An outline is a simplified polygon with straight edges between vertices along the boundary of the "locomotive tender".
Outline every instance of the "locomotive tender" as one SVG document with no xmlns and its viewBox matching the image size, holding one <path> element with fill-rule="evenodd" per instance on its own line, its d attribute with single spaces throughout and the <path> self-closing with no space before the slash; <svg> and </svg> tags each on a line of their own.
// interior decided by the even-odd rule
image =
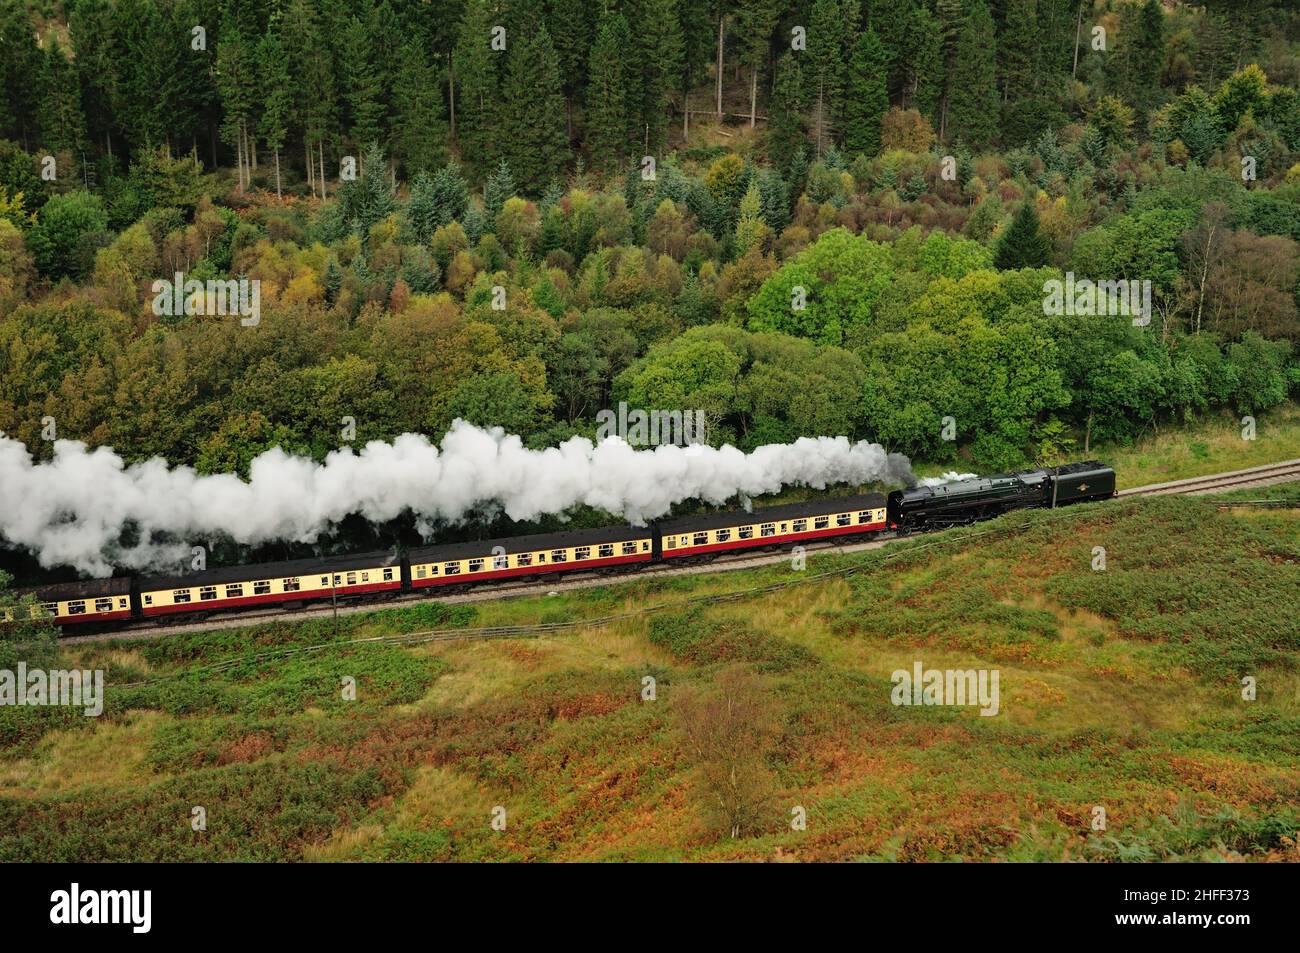
<svg viewBox="0 0 1300 953">
<path fill-rule="evenodd" d="M 57 625 L 87 629 L 107 628 L 131 620 L 203 618 L 210 613 L 266 605 L 292 609 L 319 602 L 353 602 L 389 598 L 404 591 L 458 592 L 479 584 L 516 577 L 558 577 L 571 572 L 629 572 L 651 563 L 691 563 L 752 549 L 778 549 L 814 540 L 860 538 L 887 531 L 902 534 L 968 524 L 1015 509 L 1056 506 L 1107 499 L 1115 495 L 1115 471 L 1095 460 L 1049 469 L 1039 469 L 892 491 L 821 499 L 808 502 L 669 519 L 643 527 L 609 527 L 420 547 L 403 553 L 381 552 L 236 566 L 170 576 L 123 577 L 53 584 L 31 590 Z M 12 621 L 14 609 L 3 611 L 3 621 Z"/>
</svg>

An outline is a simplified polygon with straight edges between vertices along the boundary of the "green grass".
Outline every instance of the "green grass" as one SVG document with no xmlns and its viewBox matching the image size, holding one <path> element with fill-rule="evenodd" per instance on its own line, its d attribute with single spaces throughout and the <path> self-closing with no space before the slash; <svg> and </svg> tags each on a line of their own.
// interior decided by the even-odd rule
<svg viewBox="0 0 1300 953">
<path fill-rule="evenodd" d="M 107 669 L 108 710 L 97 720 L 49 709 L 0 710 L 0 860 L 678 860 L 799 858 L 813 860 L 1297 859 L 1300 793 L 1300 509 L 1218 508 L 1208 499 L 1158 498 L 1014 515 L 989 524 L 850 556 L 813 553 L 803 574 L 784 564 L 751 571 L 678 577 L 458 608 L 429 603 L 329 621 L 269 624 L 159 640 L 60 647 L 66 663 Z M 701 758 L 685 730 L 692 697 L 713 697 L 725 669 L 749 672 L 771 719 L 770 730 L 740 737 L 766 780 L 754 825 L 734 840 L 710 821 Z M 1001 674 L 1001 713 L 986 719 L 967 708 L 893 706 L 891 673 L 920 661 L 929 668 L 994 668 Z M 678 601 L 682 607 L 546 637 L 399 646 L 337 644 L 382 633 L 593 618 Z M 712 597 L 836 568 L 857 571 L 735 601 Z M 1243 494 L 1300 500 L 1297 485 Z M 253 661 L 254 653 L 308 646 L 317 650 Z M 807 810 L 807 830 L 790 829 L 790 808 Z M 195 806 L 207 811 L 207 831 L 190 828 Z M 498 805 L 508 813 L 504 832 L 488 824 Z M 1243 700 L 1241 678 L 1255 679 L 1256 700 Z M 1106 570 L 1093 571 L 1094 547 L 1105 547 Z M 1090 826 L 1097 806 L 1106 808 L 1106 831 Z M 656 700 L 641 700 L 646 675 L 655 679 Z M 341 695 L 345 676 L 357 682 L 355 702 Z"/>
</svg>

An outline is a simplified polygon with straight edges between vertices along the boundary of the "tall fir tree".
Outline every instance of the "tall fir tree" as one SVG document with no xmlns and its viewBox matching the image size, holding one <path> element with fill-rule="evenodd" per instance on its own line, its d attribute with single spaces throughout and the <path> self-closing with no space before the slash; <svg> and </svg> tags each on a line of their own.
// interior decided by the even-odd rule
<svg viewBox="0 0 1300 953">
<path fill-rule="evenodd" d="M 778 6 L 776 0 L 737 0 L 736 5 L 737 30 L 741 45 L 741 63 L 750 69 L 749 119 L 751 128 L 756 125 L 759 77 L 765 63 L 770 46 L 772 32 L 778 17 Z"/>
<path fill-rule="evenodd" d="M 235 148 L 238 180 L 241 189 L 247 188 L 251 179 L 250 121 L 252 117 L 257 84 L 256 58 L 252 46 L 239 29 L 234 17 L 228 12 L 223 22 L 217 47 L 217 80 L 225 119 L 221 130 L 223 141 Z"/>
<path fill-rule="evenodd" d="M 887 56 L 874 30 L 869 26 L 858 35 L 849 65 L 845 99 L 844 150 L 851 153 L 861 152 L 869 156 L 877 155 L 881 146 L 881 121 L 889 106 L 886 84 Z"/>
<path fill-rule="evenodd" d="M 550 0 L 546 3 L 548 28 L 560 62 L 563 90 L 565 95 L 567 128 L 572 136 L 574 106 L 584 95 L 588 81 L 588 64 L 597 28 L 597 17 L 594 0 Z"/>
<path fill-rule="evenodd" d="M 461 155 L 473 175 L 480 178 L 486 175 L 503 151 L 500 146 L 498 105 L 501 95 L 500 88 L 505 52 L 492 49 L 493 29 L 501 18 L 493 0 L 468 0 L 459 30 L 453 61 L 459 87 L 457 125 L 457 135 Z"/>
<path fill-rule="evenodd" d="M 812 133 L 817 157 L 834 144 L 833 118 L 841 93 L 844 76 L 841 9 L 838 0 L 815 0 L 810 11 L 807 39 L 807 54 L 808 66 L 804 74 L 809 84 L 808 97 L 812 115 Z"/>
<path fill-rule="evenodd" d="M 1039 19 L 1038 0 L 1006 0 L 1003 28 L 999 37 L 998 50 L 998 67 L 1003 103 L 1013 104 L 1036 95 L 1042 82 L 1040 68 L 1042 36 L 1043 32 Z"/>
<path fill-rule="evenodd" d="M 587 70 L 588 79 L 585 116 L 586 140 L 593 167 L 602 171 L 610 171 L 620 166 L 626 153 L 628 121 L 627 93 L 619 43 L 628 32 L 626 22 L 620 13 L 602 17 L 591 52 Z"/>
<path fill-rule="evenodd" d="M 54 38 L 45 52 L 43 74 L 41 78 L 42 91 L 39 104 L 39 121 L 43 146 L 55 152 L 69 152 L 79 157 L 85 142 L 85 121 L 80 102 L 80 89 L 75 66 L 65 53 L 61 44 Z"/>
<path fill-rule="evenodd" d="M 383 43 L 373 44 L 368 24 L 354 15 L 348 22 L 343 39 L 344 97 L 347 104 L 347 122 L 348 136 L 357 155 L 361 156 L 374 144 L 382 144 L 382 123 L 385 113 L 379 67 L 375 60 L 374 47 Z"/>
<path fill-rule="evenodd" d="M 568 157 L 568 141 L 558 59 L 545 25 L 539 23 L 536 32 L 517 37 L 509 46 L 507 74 L 503 90 L 502 129 L 511 169 L 522 189 L 529 194 L 540 194 L 554 177 L 560 173 Z"/>
<path fill-rule="evenodd" d="M 639 24 L 636 32 L 640 66 L 640 81 L 637 86 L 634 106 L 639 114 L 637 142 L 644 154 L 656 154 L 664 144 L 668 122 L 668 108 L 679 87 L 684 64 L 685 50 L 679 15 L 679 0 L 636 0 L 630 7 L 634 12 L 632 22 Z"/>
<path fill-rule="evenodd" d="M 806 143 L 806 136 L 803 128 L 802 113 L 805 102 L 804 82 L 799 62 L 794 52 L 787 52 L 778 61 L 773 93 L 768 112 L 768 155 L 773 164 L 780 170 L 787 169 L 792 159 Z"/>
<path fill-rule="evenodd" d="M 69 30 L 74 51 L 74 64 L 78 70 L 82 101 L 88 123 L 88 134 L 103 146 L 107 155 L 113 156 L 113 138 L 117 132 L 116 117 L 118 93 L 117 66 L 113 43 L 113 10 L 110 0 L 82 0 L 69 11 Z M 8 90 L 9 81 L 0 76 Z"/>
<path fill-rule="evenodd" d="M 954 67 L 951 76 L 947 129 L 950 139 L 960 139 L 976 149 L 989 146 L 996 134 L 999 102 L 996 80 L 996 43 L 992 18 L 985 0 L 968 0 L 968 13 L 959 27 Z"/>
<path fill-rule="evenodd" d="M 445 145 L 447 130 L 440 78 L 432 61 L 413 39 L 401 48 L 401 67 L 394 88 L 395 121 L 394 126 L 394 153 L 409 178 L 422 171 L 431 171 L 446 161 Z"/>
<path fill-rule="evenodd" d="M 1039 227 L 1039 220 L 1032 197 L 1027 197 L 1011 222 L 998 240 L 994 256 L 994 265 L 1000 270 L 1043 267 L 1050 262 L 1050 243 Z"/>
<path fill-rule="evenodd" d="M 292 104 L 292 91 L 288 62 L 278 30 L 266 33 L 259 46 L 258 55 L 262 110 L 258 122 L 258 130 L 263 140 L 273 153 L 277 197 L 282 195 L 281 153 L 287 140 Z"/>
</svg>

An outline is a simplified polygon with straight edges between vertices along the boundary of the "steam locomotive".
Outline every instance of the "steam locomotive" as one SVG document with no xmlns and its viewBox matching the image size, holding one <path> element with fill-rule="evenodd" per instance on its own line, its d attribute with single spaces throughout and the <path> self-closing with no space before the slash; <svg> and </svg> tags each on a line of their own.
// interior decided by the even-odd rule
<svg viewBox="0 0 1300 953">
<path fill-rule="evenodd" d="M 1111 498 L 1117 485 L 1114 470 L 1097 461 L 1089 461 L 1051 469 L 1039 469 L 892 491 L 888 496 L 872 493 L 762 508 L 682 517 L 639 527 L 609 527 L 421 547 L 400 552 L 377 552 L 228 567 L 170 576 L 121 577 L 55 584 L 29 590 L 57 625 L 85 632 L 145 619 L 180 621 L 205 618 L 213 613 L 269 605 L 289 610 L 320 602 L 350 603 L 391 598 L 401 592 L 450 593 L 509 578 L 533 577 L 553 579 L 575 572 L 618 573 L 637 571 L 649 564 L 694 563 L 745 550 L 777 550 L 815 540 L 866 538 L 885 531 L 904 534 L 968 524 L 1020 508 L 1060 506 Z M 4 621 L 13 621 L 16 609 L 0 610 Z"/>
</svg>

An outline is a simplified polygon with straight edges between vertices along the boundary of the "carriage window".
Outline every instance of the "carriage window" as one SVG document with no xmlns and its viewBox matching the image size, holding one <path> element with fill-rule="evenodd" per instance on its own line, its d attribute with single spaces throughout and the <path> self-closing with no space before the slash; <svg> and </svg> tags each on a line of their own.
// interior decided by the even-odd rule
<svg viewBox="0 0 1300 953">
<path fill-rule="evenodd" d="M 225 588 L 227 598 L 243 597 L 243 587 L 241 583 L 240 585 L 227 585 Z"/>
<path fill-rule="evenodd" d="M 119 598 L 118 602 L 120 608 L 128 608 L 128 600 L 125 598 Z"/>
<path fill-rule="evenodd" d="M 425 578 L 426 574 L 426 570 L 424 566 L 417 566 L 415 569 L 415 577 L 421 579 Z"/>
<path fill-rule="evenodd" d="M 670 550 L 675 548 L 676 546 L 674 538 L 670 537 L 665 537 L 665 548 Z"/>
<path fill-rule="evenodd" d="M 591 551 L 590 547 L 579 547 L 575 549 L 574 558 L 579 561 L 589 559 Z"/>
<path fill-rule="evenodd" d="M 143 595 L 143 601 L 144 605 L 153 605 L 153 599 L 152 595 Z"/>
<path fill-rule="evenodd" d="M 679 537 L 679 545 L 684 546 L 688 545 L 689 537 L 683 535 L 683 536 Z"/>
<path fill-rule="evenodd" d="M 383 581 L 392 581 L 394 577 L 394 571 L 391 567 L 383 569 Z"/>
<path fill-rule="evenodd" d="M 298 577 L 288 577 L 283 580 L 282 585 L 282 589 L 287 592 L 292 591 L 299 591 L 300 587 L 300 582 Z"/>
<path fill-rule="evenodd" d="M 614 556 L 614 546 L 611 544 L 604 544 L 599 547 L 598 552 L 598 556 L 601 558 L 606 558 Z"/>
<path fill-rule="evenodd" d="M 348 572 L 347 575 L 347 585 L 352 586 L 357 584 L 357 574 L 354 572 Z"/>
<path fill-rule="evenodd" d="M 320 581 L 322 586 L 326 586 L 330 585 L 330 581 L 328 576 L 321 576 Z"/>
<path fill-rule="evenodd" d="M 200 587 L 200 600 L 202 601 L 213 600 L 217 598 L 216 586 L 210 586 L 208 587 Z"/>
<path fill-rule="evenodd" d="M 551 552 L 551 558 L 553 563 L 561 563 L 567 561 L 567 550 L 556 550 Z"/>
<path fill-rule="evenodd" d="M 191 592 L 186 588 L 185 590 L 177 590 L 173 592 L 173 603 L 189 603 L 191 600 Z M 215 593 L 215 590 L 211 590 Z"/>
<path fill-rule="evenodd" d="M 850 514 L 845 513 L 836 515 L 836 522 L 837 526 L 849 526 L 852 520 Z"/>
<path fill-rule="evenodd" d="M 753 526 L 745 526 L 738 529 L 738 539 L 751 539 L 753 536 Z"/>
<path fill-rule="evenodd" d="M 699 546 L 707 544 L 708 540 L 708 534 L 705 532 L 700 532 L 693 534 L 693 545 Z"/>
<path fill-rule="evenodd" d="M 824 516 L 820 517 L 817 517 L 814 522 L 814 529 L 820 529 L 827 528 L 829 525 L 829 516 Z"/>
<path fill-rule="evenodd" d="M 111 599 L 97 599 L 95 603 L 95 612 L 110 612 L 113 608 L 113 604 Z"/>
<path fill-rule="evenodd" d="M 453 575 L 461 573 L 459 562 L 449 562 L 444 565 L 444 575 Z"/>
<path fill-rule="evenodd" d="M 485 564 L 485 559 L 474 559 L 469 561 L 468 568 L 469 572 L 474 573 L 482 571 Z"/>
<path fill-rule="evenodd" d="M 716 538 L 718 542 L 727 542 L 731 537 L 731 530 L 726 529 L 716 531 Z"/>
<path fill-rule="evenodd" d="M 775 535 L 775 523 L 766 523 L 761 524 L 760 535 L 764 537 L 769 537 Z"/>
<path fill-rule="evenodd" d="M 547 554 L 543 552 L 537 554 L 537 561 L 539 564 L 546 563 L 547 559 Z"/>
<path fill-rule="evenodd" d="M 68 603 L 68 615 L 74 615 L 85 614 L 86 610 L 86 605 L 84 601 L 74 601 Z"/>
<path fill-rule="evenodd" d="M 516 555 L 516 564 L 520 567 L 532 566 L 532 553 L 524 553 Z"/>
<path fill-rule="evenodd" d="M 637 544 L 634 542 L 626 542 L 622 544 L 622 555 L 632 555 L 636 553 L 637 549 Z"/>
<path fill-rule="evenodd" d="M 366 583 L 370 581 L 370 575 L 368 571 L 363 571 L 361 574 L 361 582 Z"/>
<path fill-rule="evenodd" d="M 793 532 L 804 532 L 807 528 L 807 520 L 798 520 L 793 523 Z"/>
<path fill-rule="evenodd" d="M 254 595 L 263 595 L 271 593 L 271 585 L 270 581 L 256 581 L 253 586 L 253 591 Z"/>
<path fill-rule="evenodd" d="M 52 602 L 50 603 L 44 603 L 43 607 L 48 614 L 52 616 L 58 616 L 58 602 Z"/>
<path fill-rule="evenodd" d="M 858 513 L 857 522 L 861 524 L 870 522 L 871 512 L 869 511 L 863 511 Z"/>
<path fill-rule="evenodd" d="M 498 554 L 493 557 L 493 568 L 496 570 L 504 570 L 509 568 L 509 556 L 506 554 Z"/>
</svg>

